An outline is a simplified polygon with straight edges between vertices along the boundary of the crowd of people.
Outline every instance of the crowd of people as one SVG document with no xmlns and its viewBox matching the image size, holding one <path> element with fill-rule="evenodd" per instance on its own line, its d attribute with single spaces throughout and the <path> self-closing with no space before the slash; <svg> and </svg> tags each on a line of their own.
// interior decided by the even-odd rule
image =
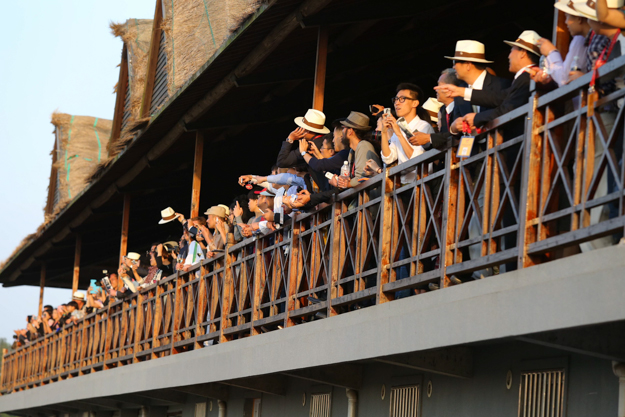
<svg viewBox="0 0 625 417">
<path fill-rule="evenodd" d="M 294 120 L 295 129 L 286 136 L 270 173 L 241 175 L 238 184 L 247 190 L 227 205 L 214 205 L 201 216 L 188 219 L 170 207 L 162 210 L 160 224 L 180 222 L 182 230 L 180 240 L 154 243 L 145 254 L 130 251 L 115 272 L 111 272 L 99 283 L 93 280 L 86 294 L 75 292 L 71 302 L 55 308 L 45 306 L 42 317 L 28 316 L 27 328 L 16 331 L 16 344 L 23 344 L 75 322 L 94 309 L 102 308 L 178 271 L 189 271 L 205 260 L 223 252 L 227 242 L 239 242 L 251 237 L 265 235 L 288 225 L 288 219 L 298 212 L 312 210 L 331 202 L 337 193 L 356 186 L 381 173 L 384 165 L 401 164 L 431 149 L 444 149 L 457 144 L 463 134 L 480 135 L 488 123 L 516 108 L 528 103 L 532 79 L 543 91 L 558 88 L 624 54 L 625 41 L 619 30 L 625 27 L 623 0 L 561 0 L 554 6 L 566 13 L 566 24 L 572 37 L 568 54 L 564 57 L 549 40 L 530 30 L 523 31 L 515 41 L 503 41 L 510 46 L 509 71 L 514 76 L 512 80 L 496 76 L 490 68 L 484 44 L 473 40 L 458 40 L 453 56 L 446 56 L 454 65 L 441 71 L 435 98 L 428 98 L 418 86 L 410 83 L 398 84 L 390 107 L 371 105 L 371 116 L 355 111 L 326 125 L 326 114 L 313 108 Z M 599 81 L 592 85 L 600 98 L 622 87 L 622 81 L 612 79 Z M 605 124 L 614 124 L 618 107 L 605 106 L 600 114 Z M 415 182 L 415 170 L 401 174 L 401 185 Z M 485 145 L 477 139 L 469 154 L 481 152 Z M 612 177 L 609 187 L 616 187 Z"/>
</svg>

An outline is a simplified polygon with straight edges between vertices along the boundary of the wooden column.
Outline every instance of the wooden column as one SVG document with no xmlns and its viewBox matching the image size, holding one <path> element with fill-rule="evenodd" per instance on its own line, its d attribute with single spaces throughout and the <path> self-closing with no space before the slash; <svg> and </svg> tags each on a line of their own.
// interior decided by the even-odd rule
<svg viewBox="0 0 625 417">
<path fill-rule="evenodd" d="M 72 294 L 78 290 L 79 276 L 80 268 L 80 264 L 81 248 L 82 240 L 80 235 L 77 235 L 76 238 L 75 253 L 74 266 L 73 275 Z"/>
<path fill-rule="evenodd" d="M 38 312 L 38 316 L 41 317 L 42 316 L 43 304 L 43 299 L 45 283 L 46 271 L 46 266 L 45 261 L 41 263 L 40 284 L 39 305 Z"/>
<path fill-rule="evenodd" d="M 123 257 L 127 254 L 128 231 L 129 225 L 130 203 L 131 198 L 130 194 L 124 194 L 123 210 L 122 221 L 121 240 L 120 245 L 120 254 L 119 261 L 121 264 Z"/>
<path fill-rule="evenodd" d="M 203 134 L 197 130 L 196 135 L 193 180 L 192 189 L 191 212 L 190 216 L 191 218 L 199 216 L 200 191 L 201 185 L 204 140 Z"/>
<path fill-rule="evenodd" d="M 570 33 L 566 24 L 566 15 L 564 12 L 554 8 L 553 38 L 552 42 L 560 52 L 562 57 L 566 57 L 571 39 Z"/>
<path fill-rule="evenodd" d="M 320 26 L 318 34 L 318 42 L 316 60 L 313 104 L 313 109 L 323 111 L 324 95 L 326 75 L 328 44 L 328 31 L 326 27 Z"/>
</svg>

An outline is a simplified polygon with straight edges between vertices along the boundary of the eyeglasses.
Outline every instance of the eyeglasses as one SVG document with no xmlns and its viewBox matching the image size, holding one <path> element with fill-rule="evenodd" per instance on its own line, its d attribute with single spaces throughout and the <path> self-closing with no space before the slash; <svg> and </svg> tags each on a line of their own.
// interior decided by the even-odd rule
<svg viewBox="0 0 625 417">
<path fill-rule="evenodd" d="M 407 100 L 416 100 L 418 99 L 413 99 L 409 97 L 399 96 L 401 97 L 393 97 L 391 100 L 394 105 L 396 101 L 400 101 L 398 102 L 403 103 Z"/>
</svg>

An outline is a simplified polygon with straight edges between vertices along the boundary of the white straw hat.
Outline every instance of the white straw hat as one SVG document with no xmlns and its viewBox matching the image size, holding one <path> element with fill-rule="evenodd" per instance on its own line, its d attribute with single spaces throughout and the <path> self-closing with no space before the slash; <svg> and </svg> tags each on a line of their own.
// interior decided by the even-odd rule
<svg viewBox="0 0 625 417">
<path fill-rule="evenodd" d="M 540 35 L 534 31 L 530 30 L 527 30 L 522 32 L 522 33 L 516 41 L 503 41 L 507 44 L 511 46 L 515 46 L 523 49 L 533 53 L 541 57 L 540 47 L 538 45 L 538 40 L 541 39 Z"/>
<path fill-rule="evenodd" d="M 593 0 L 584 1 L 577 3 L 575 3 L 575 9 L 579 12 L 584 16 L 595 21 L 598 21 L 596 9 L 596 2 Z M 608 8 L 619 9 L 623 7 L 625 3 L 625 0 L 607 0 L 607 4 Z"/>
<path fill-rule="evenodd" d="M 485 59 L 485 46 L 480 42 L 472 40 L 460 40 L 462 41 L 457 41 L 456 46 L 455 53 L 453 57 L 444 56 L 445 58 L 454 60 L 463 61 L 483 63 L 491 63 L 494 61 L 489 61 Z"/>
<path fill-rule="evenodd" d="M 309 131 L 322 134 L 326 134 L 330 132 L 328 128 L 324 126 L 326 119 L 325 114 L 319 110 L 309 109 L 306 113 L 304 117 L 298 117 L 293 120 L 299 126 Z"/>
<path fill-rule="evenodd" d="M 170 207 L 167 208 L 161 211 L 161 214 L 162 218 L 159 222 L 159 224 L 164 224 L 169 222 L 179 217 L 180 215 L 175 213 L 175 211 Z"/>
<path fill-rule="evenodd" d="M 423 105 L 422 107 L 430 114 L 430 117 L 433 122 L 438 122 L 438 113 L 443 104 L 439 101 L 435 99 L 430 97 Z"/>
</svg>

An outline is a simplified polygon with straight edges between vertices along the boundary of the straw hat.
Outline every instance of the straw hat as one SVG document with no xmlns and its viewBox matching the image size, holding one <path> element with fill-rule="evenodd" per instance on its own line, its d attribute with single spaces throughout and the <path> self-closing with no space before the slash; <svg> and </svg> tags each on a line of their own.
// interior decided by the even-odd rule
<svg viewBox="0 0 625 417">
<path fill-rule="evenodd" d="M 129 253 L 125 256 L 129 259 L 134 260 L 139 260 L 140 258 L 140 254 L 133 252 L 127 252 Z"/>
<path fill-rule="evenodd" d="M 223 207 L 217 206 L 211 206 L 205 213 L 205 215 L 209 215 L 212 214 L 216 216 L 221 218 L 225 218 L 226 217 L 226 213 Z"/>
<path fill-rule="evenodd" d="M 345 120 L 340 122 L 344 126 L 355 129 L 360 130 L 370 130 L 371 128 L 369 125 L 369 117 L 363 113 L 352 111 L 349 115 Z"/>
<path fill-rule="evenodd" d="M 455 53 L 453 57 L 446 56 L 445 58 L 455 60 L 472 62 L 485 63 L 491 63 L 494 61 L 489 61 L 485 59 L 485 46 L 480 42 L 472 40 L 460 40 L 462 41 L 457 41 L 456 46 Z"/>
<path fill-rule="evenodd" d="M 180 215 L 175 213 L 175 211 L 170 207 L 167 208 L 161 211 L 161 214 L 162 218 L 159 222 L 159 224 L 164 224 L 169 222 L 179 217 Z"/>
<path fill-rule="evenodd" d="M 75 300 L 84 301 L 85 297 L 85 295 L 81 292 L 77 291 L 73 293 L 72 299 Z"/>
<path fill-rule="evenodd" d="M 580 12 L 576 10 L 575 3 L 585 2 L 586 0 L 560 0 L 554 4 L 554 7 L 568 14 L 573 16 L 584 17 Z"/>
<path fill-rule="evenodd" d="M 503 41 L 507 44 L 511 46 L 515 46 L 523 49 L 533 53 L 541 57 L 540 47 L 538 45 L 538 40 L 541 39 L 540 35 L 534 31 L 530 30 L 527 30 L 522 32 L 522 33 L 516 41 Z"/>
<path fill-rule="evenodd" d="M 422 107 L 426 110 L 427 110 L 430 115 L 431 120 L 434 122 L 438 122 L 438 113 L 440 109 L 443 105 L 441 102 L 433 98 L 428 98 L 428 100 L 424 103 Z"/>
<path fill-rule="evenodd" d="M 225 217 L 228 217 L 230 214 L 230 210 L 228 206 L 221 204 L 219 204 L 218 207 L 222 207 L 224 209 L 225 213 Z"/>
<path fill-rule="evenodd" d="M 295 124 L 309 131 L 322 134 L 326 134 L 330 132 L 328 128 L 324 126 L 326 119 L 325 114 L 319 110 L 309 109 L 306 113 L 304 117 L 298 117 L 294 119 Z"/>
<path fill-rule="evenodd" d="M 575 2 L 575 9 L 579 12 L 586 17 L 595 21 L 598 21 L 596 9 L 596 2 L 593 0 L 587 0 L 586 2 L 582 1 L 579 4 Z M 617 9 L 622 8 L 625 3 L 625 0 L 607 0 L 607 4 L 608 8 Z"/>
</svg>

